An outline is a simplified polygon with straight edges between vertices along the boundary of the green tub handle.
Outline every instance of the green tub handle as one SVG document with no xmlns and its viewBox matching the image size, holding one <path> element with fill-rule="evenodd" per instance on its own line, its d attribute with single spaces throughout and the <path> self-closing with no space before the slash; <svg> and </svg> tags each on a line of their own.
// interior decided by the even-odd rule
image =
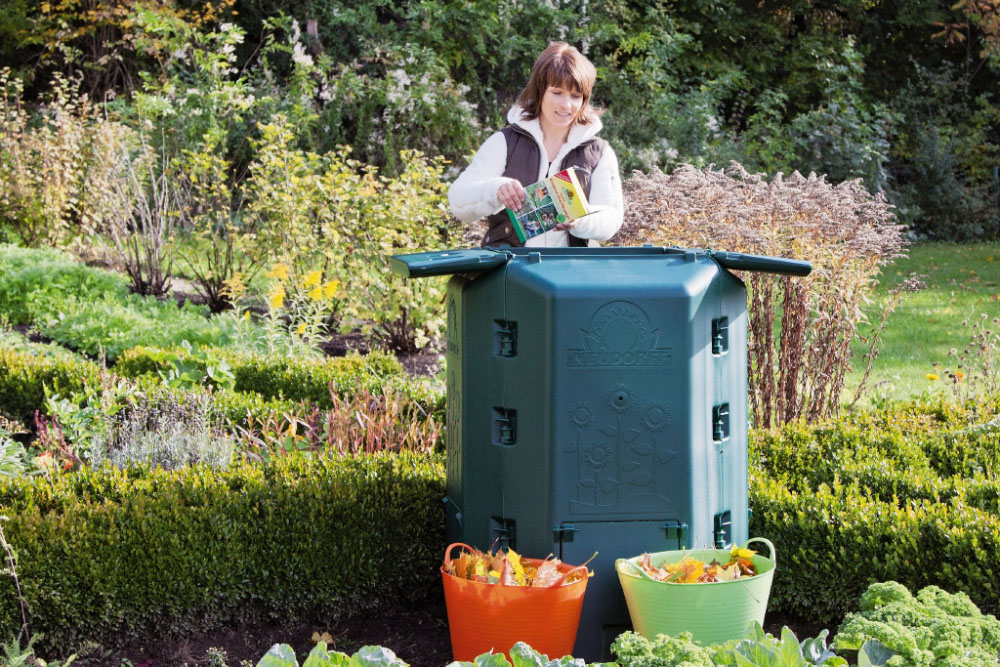
<svg viewBox="0 0 1000 667">
<path fill-rule="evenodd" d="M 638 573 L 638 578 L 643 578 L 650 581 L 657 581 L 650 576 L 646 571 L 631 559 L 620 558 L 615 561 L 616 569 L 619 571 L 632 576 L 637 576 L 634 573 Z M 627 563 L 634 572 L 627 572 L 622 569 L 622 563 Z"/>
<path fill-rule="evenodd" d="M 744 548 L 748 548 L 750 543 L 757 541 L 764 543 L 770 550 L 771 558 L 770 558 L 774 564 L 775 568 L 777 566 L 776 551 L 774 546 L 772 542 L 766 538 L 762 537 L 754 537 L 747 540 L 744 544 Z"/>
</svg>

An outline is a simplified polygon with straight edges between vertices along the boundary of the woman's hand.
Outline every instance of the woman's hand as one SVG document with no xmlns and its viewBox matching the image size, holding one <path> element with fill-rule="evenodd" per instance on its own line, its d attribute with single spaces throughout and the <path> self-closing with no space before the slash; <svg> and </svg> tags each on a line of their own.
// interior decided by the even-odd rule
<svg viewBox="0 0 1000 667">
<path fill-rule="evenodd" d="M 498 189 L 497 194 L 497 199 L 502 205 L 515 211 L 519 210 L 523 205 L 526 195 L 525 189 L 518 180 L 513 180 L 507 182 Z"/>
<path fill-rule="evenodd" d="M 576 219 L 556 224 L 552 229 L 559 231 L 567 231 L 571 230 L 575 227 L 577 223 L 577 219 Z"/>
</svg>

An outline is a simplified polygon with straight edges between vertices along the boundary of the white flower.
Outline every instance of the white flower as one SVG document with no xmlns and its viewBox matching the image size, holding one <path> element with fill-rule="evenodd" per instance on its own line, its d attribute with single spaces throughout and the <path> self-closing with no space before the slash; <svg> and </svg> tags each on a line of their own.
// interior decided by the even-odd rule
<svg viewBox="0 0 1000 667">
<path fill-rule="evenodd" d="M 312 57 L 308 54 L 305 53 L 304 47 L 301 43 L 295 42 L 293 49 L 292 60 L 298 65 L 304 67 L 312 67 L 314 63 Z"/>
</svg>

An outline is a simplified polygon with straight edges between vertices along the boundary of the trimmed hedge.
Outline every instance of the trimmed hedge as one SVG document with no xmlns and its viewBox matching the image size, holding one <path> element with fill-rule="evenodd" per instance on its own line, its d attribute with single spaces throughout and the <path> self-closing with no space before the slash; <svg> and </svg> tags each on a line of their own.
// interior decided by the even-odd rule
<svg viewBox="0 0 1000 667">
<path fill-rule="evenodd" d="M 326 408 L 331 405 L 327 382 L 332 382 L 344 394 L 362 388 L 378 389 L 388 382 L 398 391 L 417 402 L 440 423 L 444 423 L 445 395 L 410 380 L 394 358 L 384 353 L 319 360 L 268 359 L 211 349 L 207 352 L 213 360 L 225 358 L 233 364 L 239 390 L 241 377 L 253 377 L 253 382 L 244 382 L 243 387 L 253 386 L 271 390 L 265 392 L 216 390 L 212 405 L 217 414 L 236 424 L 246 427 L 248 413 L 256 417 L 294 412 L 301 400 L 308 400 Z M 95 384 L 100 380 L 100 367 L 92 362 L 52 357 L 34 350 L 0 348 L 0 412 L 30 425 L 36 409 L 44 412 L 45 385 L 65 395 L 81 391 L 84 383 Z M 136 378 L 140 386 L 162 383 L 155 370 L 169 367 L 169 351 L 133 347 L 112 370 Z M 294 397 L 281 396 L 286 388 L 292 391 L 297 382 L 299 387 Z M 274 378 L 270 386 L 267 377 Z"/>
<path fill-rule="evenodd" d="M 343 357 L 316 359 L 306 359 L 278 356 L 272 357 L 220 348 L 204 348 L 193 353 L 181 348 L 156 348 L 139 346 L 124 352 L 113 368 L 118 375 L 135 378 L 167 371 L 175 360 L 196 365 L 203 371 L 210 365 L 225 361 L 234 375 L 236 392 L 255 395 L 264 400 L 306 401 L 324 409 L 331 408 L 330 385 L 342 396 L 361 390 L 379 391 L 387 384 L 420 404 L 429 412 L 435 412 L 440 421 L 444 421 L 445 397 L 442 392 L 436 392 L 410 379 L 397 359 L 391 354 L 375 351 L 363 356 L 356 354 Z"/>
<path fill-rule="evenodd" d="M 339 458 L 299 456 L 282 457 L 263 464 L 240 464 L 221 471 L 199 466 L 174 471 L 108 468 L 46 478 L 0 479 L 0 513 L 9 517 L 2 528 L 18 555 L 18 578 L 29 609 L 31 632 L 45 634 L 43 646 L 64 653 L 90 640 L 118 646 L 123 638 L 191 632 L 262 618 L 290 618 L 303 612 L 343 616 L 375 607 L 383 600 L 412 601 L 426 596 L 438 580 L 435 574 L 443 542 L 443 468 L 439 458 L 402 454 Z M 0 578 L 0 632 L 12 637 L 20 626 L 20 612 L 12 579 Z"/>
<path fill-rule="evenodd" d="M 951 591 L 962 590 L 987 613 L 1000 611 L 1000 571 L 995 567 L 996 555 L 1000 550 L 1000 519 L 996 514 L 971 507 L 958 498 L 948 502 L 912 502 L 888 503 L 868 498 L 849 488 L 820 486 L 819 491 L 797 495 L 775 481 L 763 479 L 755 473 L 751 475 L 752 534 L 767 536 L 775 545 L 780 559 L 768 610 L 823 624 L 835 623 L 855 607 L 866 586 L 878 580 L 893 579 L 913 589 L 934 584 Z"/>
<path fill-rule="evenodd" d="M 94 363 L 33 353 L 31 350 L 17 350 L 10 348 L 0 348 L 0 413 L 19 420 L 28 425 L 32 424 L 35 411 L 43 409 L 45 397 L 45 386 L 59 393 L 67 394 L 81 391 L 85 382 L 91 384 L 99 381 L 101 369 Z"/>
<path fill-rule="evenodd" d="M 750 503 L 753 511 L 749 532 L 771 538 L 779 553 L 779 563 L 769 610 L 828 625 L 852 609 L 869 583 L 892 579 L 914 590 L 930 585 L 966 592 L 985 612 L 1000 612 L 1000 573 L 993 564 L 1000 547 L 1000 396 L 962 405 L 955 405 L 936 400 L 889 404 L 876 410 L 817 425 L 791 424 L 775 432 L 754 432 L 751 443 Z"/>
</svg>

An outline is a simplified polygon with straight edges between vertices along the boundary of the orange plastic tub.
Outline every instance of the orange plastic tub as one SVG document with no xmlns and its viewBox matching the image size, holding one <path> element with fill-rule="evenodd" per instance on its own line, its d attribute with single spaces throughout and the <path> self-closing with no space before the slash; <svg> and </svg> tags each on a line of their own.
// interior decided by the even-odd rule
<svg viewBox="0 0 1000 667">
<path fill-rule="evenodd" d="M 575 570 L 587 570 L 585 566 L 574 566 L 563 563 L 557 567 L 564 576 L 550 588 L 530 587 L 483 583 L 455 577 L 441 568 L 453 656 L 455 661 L 472 661 L 478 655 L 492 651 L 508 654 L 515 642 L 522 641 L 551 658 L 560 658 L 573 652 L 588 576 L 565 586 L 562 581 Z M 465 544 L 455 543 L 447 548 L 444 558 L 446 563 L 453 548 L 460 547 L 473 550 Z M 538 559 L 522 558 L 523 563 L 538 566 L 542 561 Z"/>
</svg>

